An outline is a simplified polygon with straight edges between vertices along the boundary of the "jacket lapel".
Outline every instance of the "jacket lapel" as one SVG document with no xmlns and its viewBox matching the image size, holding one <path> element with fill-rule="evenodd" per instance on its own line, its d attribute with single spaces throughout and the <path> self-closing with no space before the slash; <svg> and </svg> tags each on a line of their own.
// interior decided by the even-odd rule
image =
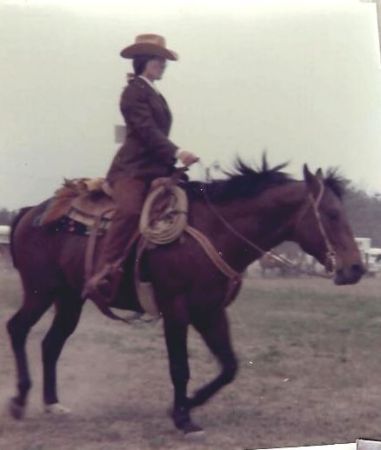
<svg viewBox="0 0 381 450">
<path fill-rule="evenodd" d="M 154 89 L 154 88 L 141 78 L 137 77 L 136 80 L 138 80 L 142 85 L 143 87 L 148 89 L 150 93 L 160 99 L 161 103 L 163 106 L 163 112 L 167 115 L 171 122 L 172 116 L 170 111 L 169 106 L 163 95 Z"/>
</svg>

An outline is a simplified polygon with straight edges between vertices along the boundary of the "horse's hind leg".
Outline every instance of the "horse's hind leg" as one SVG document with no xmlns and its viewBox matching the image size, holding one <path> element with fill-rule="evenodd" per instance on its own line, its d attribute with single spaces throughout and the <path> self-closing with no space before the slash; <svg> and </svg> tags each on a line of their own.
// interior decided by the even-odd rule
<svg viewBox="0 0 381 450">
<path fill-rule="evenodd" d="M 29 373 L 28 364 L 25 346 L 28 334 L 33 325 L 37 322 L 52 303 L 53 299 L 47 296 L 38 296 L 34 292 L 30 294 L 25 294 L 25 300 L 23 305 L 19 310 L 7 323 L 7 329 L 10 336 L 11 343 L 15 358 L 17 375 L 17 395 L 11 399 L 9 406 L 10 413 L 14 418 L 19 419 L 23 417 L 27 400 L 28 393 L 31 387 L 31 381 Z"/>
<path fill-rule="evenodd" d="M 78 295 L 74 295 L 66 292 L 65 294 L 60 296 L 56 304 L 56 314 L 52 324 L 42 343 L 43 377 L 43 398 L 46 412 L 60 413 L 69 411 L 59 404 L 58 400 L 56 384 L 56 365 L 61 352 L 66 340 L 74 331 L 78 323 L 82 310 L 83 302 Z"/>
<path fill-rule="evenodd" d="M 204 403 L 225 385 L 233 381 L 237 371 L 238 365 L 231 343 L 228 320 L 224 309 L 211 315 L 191 322 L 201 335 L 208 347 L 217 358 L 222 368 L 221 373 L 213 380 L 204 386 L 195 393 L 193 397 L 189 399 L 189 404 L 190 408 L 201 405 Z"/>
</svg>

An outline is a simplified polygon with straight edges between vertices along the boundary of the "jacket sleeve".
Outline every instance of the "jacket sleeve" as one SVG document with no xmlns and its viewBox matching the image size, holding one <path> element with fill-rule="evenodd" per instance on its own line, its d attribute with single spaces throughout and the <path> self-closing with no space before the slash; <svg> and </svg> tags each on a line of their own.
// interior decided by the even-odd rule
<svg viewBox="0 0 381 450">
<path fill-rule="evenodd" d="M 122 95 L 121 107 L 122 113 L 129 127 L 135 132 L 146 147 L 164 158 L 174 158 L 178 147 L 172 142 L 168 138 L 157 125 L 154 119 L 144 91 L 138 88 L 132 89 L 127 88 Z"/>
</svg>

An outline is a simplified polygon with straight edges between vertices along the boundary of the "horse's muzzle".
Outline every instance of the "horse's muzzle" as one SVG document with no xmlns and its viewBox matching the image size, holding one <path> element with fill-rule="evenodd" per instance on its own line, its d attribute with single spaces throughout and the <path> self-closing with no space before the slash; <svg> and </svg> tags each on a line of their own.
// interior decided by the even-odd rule
<svg viewBox="0 0 381 450">
<path fill-rule="evenodd" d="M 362 263 L 355 263 L 348 267 L 344 267 L 336 270 L 334 280 L 335 285 L 341 285 L 354 284 L 358 282 L 364 274 L 366 270 Z"/>
</svg>

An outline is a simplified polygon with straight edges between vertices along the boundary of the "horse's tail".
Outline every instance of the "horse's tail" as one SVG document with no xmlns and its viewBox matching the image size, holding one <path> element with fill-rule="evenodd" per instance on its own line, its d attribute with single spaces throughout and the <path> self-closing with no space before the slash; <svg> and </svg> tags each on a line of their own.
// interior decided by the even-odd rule
<svg viewBox="0 0 381 450">
<path fill-rule="evenodd" d="M 10 252 L 12 260 L 13 265 L 16 269 L 17 267 L 14 249 L 14 235 L 18 224 L 22 218 L 32 207 L 24 207 L 19 210 L 19 212 L 12 221 L 10 233 Z"/>
</svg>

